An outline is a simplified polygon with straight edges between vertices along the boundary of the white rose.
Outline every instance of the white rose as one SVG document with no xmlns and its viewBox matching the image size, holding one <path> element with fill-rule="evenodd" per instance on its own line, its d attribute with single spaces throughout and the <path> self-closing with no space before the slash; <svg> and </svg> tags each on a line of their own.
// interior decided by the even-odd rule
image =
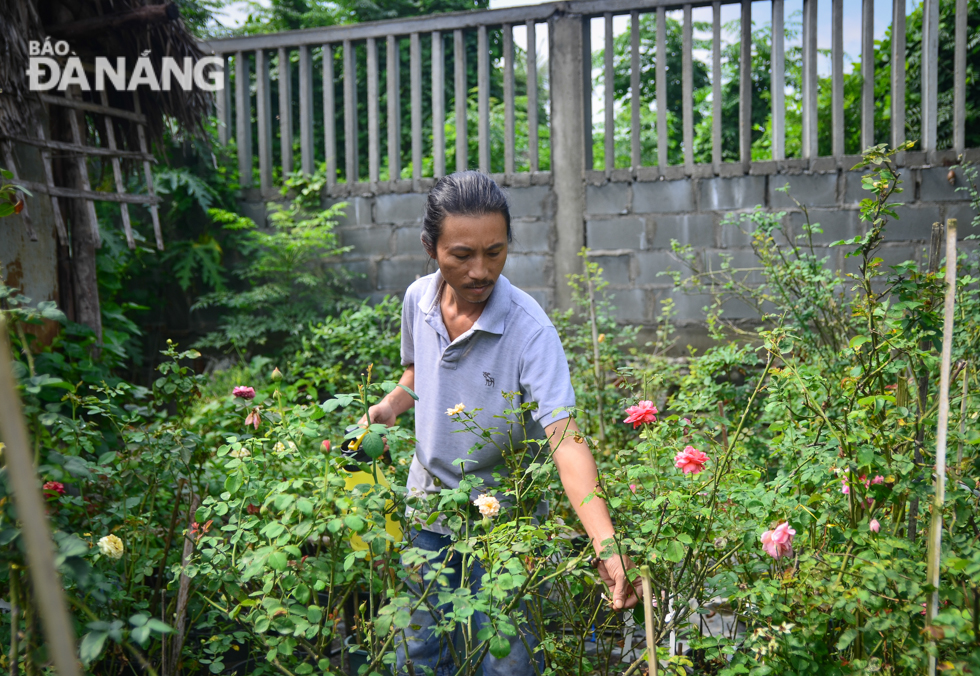
<svg viewBox="0 0 980 676">
<path fill-rule="evenodd" d="M 102 554 L 107 557 L 116 560 L 122 557 L 124 549 L 123 541 L 114 534 L 110 534 L 101 538 L 97 544 Z"/>
<path fill-rule="evenodd" d="M 499 501 L 494 497 L 488 494 L 484 494 L 473 501 L 473 504 L 478 507 L 481 514 L 485 517 L 494 517 L 499 513 L 500 507 Z"/>
</svg>

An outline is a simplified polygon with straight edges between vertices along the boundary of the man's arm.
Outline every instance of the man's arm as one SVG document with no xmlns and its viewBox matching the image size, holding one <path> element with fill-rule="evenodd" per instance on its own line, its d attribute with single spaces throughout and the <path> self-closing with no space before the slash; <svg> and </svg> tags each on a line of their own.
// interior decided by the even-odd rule
<svg viewBox="0 0 980 676">
<path fill-rule="evenodd" d="M 375 405 L 369 408 L 369 414 L 372 423 L 379 423 L 389 427 L 394 425 L 397 417 L 414 406 L 415 401 L 402 387 L 396 387 Z M 405 386 L 414 391 L 414 379 L 415 369 L 414 364 L 407 367 L 398 383 Z M 362 415 L 361 422 L 362 425 L 365 421 Z"/>
<path fill-rule="evenodd" d="M 591 451 L 584 441 L 574 439 L 578 429 L 574 420 L 569 417 L 548 425 L 545 429 L 551 444 L 553 455 L 565 492 L 591 540 L 596 553 L 600 554 L 603 548 L 601 543 L 612 538 L 615 533 L 606 503 L 602 498 L 596 496 L 583 505 L 584 498 L 595 491 L 598 478 L 597 466 Z M 637 590 L 628 580 L 625 571 L 633 565 L 627 556 L 615 555 L 605 560 L 601 560 L 598 567 L 599 574 L 612 591 L 613 607 L 617 609 L 634 607 L 640 598 Z"/>
</svg>

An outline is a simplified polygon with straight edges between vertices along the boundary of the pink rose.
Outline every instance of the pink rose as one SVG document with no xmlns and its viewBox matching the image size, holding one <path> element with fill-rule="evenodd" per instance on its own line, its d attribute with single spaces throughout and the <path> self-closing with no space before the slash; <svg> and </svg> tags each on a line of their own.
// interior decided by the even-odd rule
<svg viewBox="0 0 980 676">
<path fill-rule="evenodd" d="M 329 440 L 323 440 L 322 442 L 322 446 L 324 450 L 324 452 L 329 452 L 331 447 L 331 444 Z"/>
<path fill-rule="evenodd" d="M 43 489 L 47 498 L 57 498 L 58 496 L 65 495 L 66 491 L 65 487 L 61 482 L 53 481 L 49 481 L 43 484 Z"/>
<path fill-rule="evenodd" d="M 877 519 L 872 519 L 869 525 L 870 531 L 877 533 L 880 531 L 880 525 Z"/>
<path fill-rule="evenodd" d="M 796 531 L 786 522 L 782 522 L 774 529 L 765 531 L 761 536 L 761 540 L 764 551 L 776 560 L 785 556 L 792 555 L 792 541 Z"/>
<path fill-rule="evenodd" d="M 842 479 L 842 485 L 841 492 L 846 495 L 849 494 L 850 490 L 847 480 L 846 479 Z"/>
<path fill-rule="evenodd" d="M 242 398 L 246 400 L 252 400 L 255 396 L 255 392 L 254 388 L 247 386 L 236 386 L 233 390 L 233 395 L 236 397 Z"/>
<path fill-rule="evenodd" d="M 634 494 L 636 494 L 637 490 L 637 485 L 635 484 L 630 484 L 629 487 L 630 491 Z"/>
<path fill-rule="evenodd" d="M 253 425 L 255 430 L 258 429 L 261 421 L 260 412 L 260 408 L 255 406 L 246 418 L 245 423 L 247 425 Z"/>
<path fill-rule="evenodd" d="M 644 400 L 633 406 L 627 408 L 626 412 L 629 416 L 622 422 L 627 423 L 632 423 L 635 429 L 644 423 L 649 423 L 656 422 L 656 416 L 659 412 L 653 402 L 648 400 Z"/>
<path fill-rule="evenodd" d="M 695 474 L 699 473 L 705 469 L 705 465 L 708 460 L 708 456 L 704 453 L 695 449 L 693 446 L 688 445 L 680 452 L 675 456 L 675 467 L 681 469 L 684 474 Z"/>
<path fill-rule="evenodd" d="M 884 483 L 884 477 L 881 475 L 877 475 L 872 479 L 871 484 L 873 485 L 877 485 L 883 483 Z"/>
</svg>

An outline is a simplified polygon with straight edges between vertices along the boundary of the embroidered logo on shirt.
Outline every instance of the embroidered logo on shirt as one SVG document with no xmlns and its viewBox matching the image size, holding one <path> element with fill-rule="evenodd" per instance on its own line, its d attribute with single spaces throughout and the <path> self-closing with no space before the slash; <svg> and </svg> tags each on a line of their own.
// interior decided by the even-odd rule
<svg viewBox="0 0 980 676">
<path fill-rule="evenodd" d="M 489 372 L 482 372 L 485 379 L 485 383 L 487 387 L 494 387 L 494 379 Z"/>
</svg>

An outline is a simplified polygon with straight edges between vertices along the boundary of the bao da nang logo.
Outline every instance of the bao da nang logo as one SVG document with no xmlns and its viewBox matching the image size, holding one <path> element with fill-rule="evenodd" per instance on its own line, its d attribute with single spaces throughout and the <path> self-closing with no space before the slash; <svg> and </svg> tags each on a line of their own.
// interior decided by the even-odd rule
<svg viewBox="0 0 980 676">
<path fill-rule="evenodd" d="M 209 56 L 196 60 L 187 56 L 180 60 L 168 56 L 162 57 L 159 74 L 154 64 L 148 57 L 149 49 L 136 59 L 131 70 L 127 70 L 127 59 L 123 57 L 95 57 L 93 77 L 84 69 L 82 60 L 71 52 L 67 42 L 61 41 L 52 44 L 49 38 L 43 42 L 29 41 L 29 66 L 26 72 L 29 79 L 29 87 L 31 91 L 64 90 L 76 84 L 82 91 L 104 91 L 108 82 L 118 91 L 132 91 L 141 86 L 149 87 L 153 91 L 169 91 L 175 87 L 187 90 L 196 87 L 206 91 L 216 91 L 224 88 L 224 80 L 222 76 L 223 58 L 216 56 Z M 63 67 L 55 57 L 65 57 Z"/>
</svg>

